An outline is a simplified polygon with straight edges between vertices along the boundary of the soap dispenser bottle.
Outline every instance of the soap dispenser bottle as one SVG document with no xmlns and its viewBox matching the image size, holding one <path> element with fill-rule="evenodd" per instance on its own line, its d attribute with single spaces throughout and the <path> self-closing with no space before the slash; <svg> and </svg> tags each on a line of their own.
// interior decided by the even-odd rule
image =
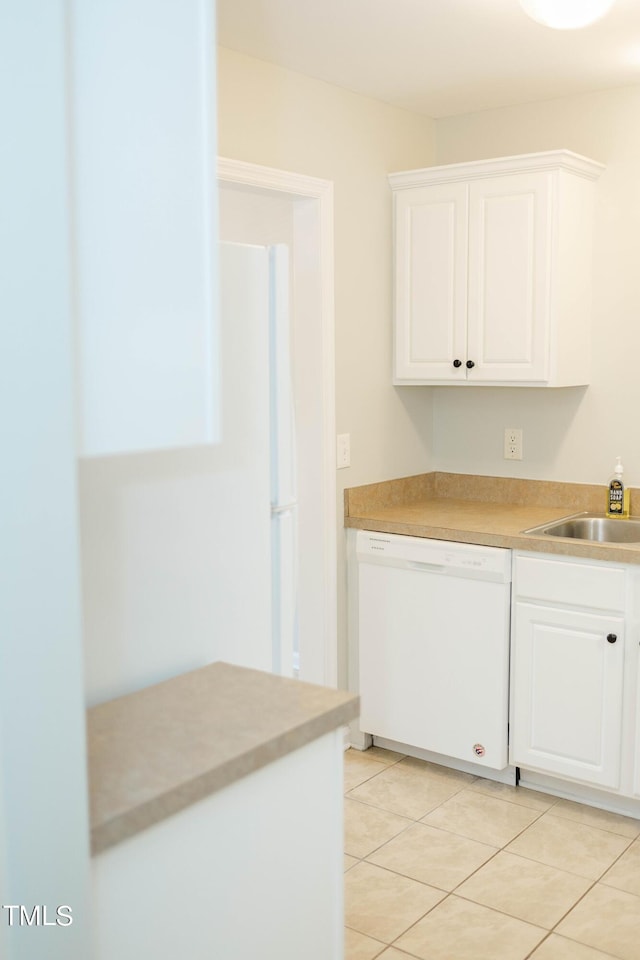
<svg viewBox="0 0 640 960">
<path fill-rule="evenodd" d="M 608 485 L 607 510 L 608 517 L 620 517 L 625 518 L 629 516 L 629 491 L 623 481 L 623 466 L 621 462 L 621 457 L 617 457 L 617 459 L 614 473 Z"/>
</svg>

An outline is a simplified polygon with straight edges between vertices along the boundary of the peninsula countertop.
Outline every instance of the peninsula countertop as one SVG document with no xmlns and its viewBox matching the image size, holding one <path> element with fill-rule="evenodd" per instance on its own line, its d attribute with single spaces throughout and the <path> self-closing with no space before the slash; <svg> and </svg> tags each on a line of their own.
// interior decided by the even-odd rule
<svg viewBox="0 0 640 960">
<path fill-rule="evenodd" d="M 88 756 L 92 853 L 97 854 L 316 739 L 350 722 L 358 713 L 358 698 L 350 693 L 311 684 L 221 662 L 215 663 L 93 707 L 87 711 Z"/>
<path fill-rule="evenodd" d="M 416 476 L 345 489 L 345 526 L 382 532 L 609 561 L 640 564 L 640 544 L 604 543 L 523 533 L 527 529 L 584 511 L 603 513 L 606 495 L 606 486 L 432 472 Z M 640 490 L 631 489 L 631 514 L 640 513 Z"/>
</svg>

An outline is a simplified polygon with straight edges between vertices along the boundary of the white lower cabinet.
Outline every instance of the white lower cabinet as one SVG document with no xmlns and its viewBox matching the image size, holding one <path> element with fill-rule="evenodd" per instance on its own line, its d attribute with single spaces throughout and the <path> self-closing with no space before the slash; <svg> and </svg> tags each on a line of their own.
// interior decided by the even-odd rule
<svg viewBox="0 0 640 960">
<path fill-rule="evenodd" d="M 627 797 L 640 796 L 640 761 L 637 757 L 640 740 L 637 603 L 639 570 L 629 565 L 514 553 L 511 661 L 510 762 L 520 768 L 614 792 Z"/>
<path fill-rule="evenodd" d="M 519 769 L 523 785 L 640 818 L 640 565 L 513 551 L 512 562 L 508 764 Z M 402 570 L 402 582 L 409 589 L 392 608 L 378 575 L 382 572 L 377 553 L 366 576 L 377 575 L 367 582 L 356 559 L 354 535 L 350 567 L 355 587 L 350 629 L 359 636 L 357 660 L 350 666 L 361 681 L 361 730 L 383 738 L 433 750 L 433 730 L 437 728 L 442 755 L 461 757 L 453 743 L 460 700 L 475 718 L 481 714 L 473 705 L 480 689 L 484 710 L 497 694 L 486 682 L 487 660 L 480 657 L 465 664 L 470 678 L 468 687 L 459 679 L 465 672 L 459 665 L 451 670 L 451 651 L 446 662 L 451 681 L 440 666 L 441 649 L 436 640 L 450 635 L 450 625 L 471 609 L 477 616 L 479 599 L 454 592 L 456 580 L 445 580 L 437 595 L 451 615 L 437 624 L 426 607 L 417 618 L 417 603 L 427 604 L 423 581 L 425 570 Z M 494 681 L 499 672 L 499 646 L 490 647 L 485 636 L 480 646 L 489 651 L 490 671 Z M 390 639 L 386 646 L 371 646 L 371 638 L 386 633 Z M 431 739 L 423 741 L 414 731 L 420 722 Z M 377 715 L 372 710 L 371 690 L 375 690 Z M 362 588 L 366 581 L 370 589 L 364 604 Z M 398 727 L 407 717 L 412 728 Z M 396 577 L 400 572 L 390 567 L 388 575 Z"/>
<path fill-rule="evenodd" d="M 620 782 L 620 764 L 624 654 L 624 618 L 554 608 L 525 602 L 515 604 L 515 632 L 517 643 L 513 674 L 513 731 L 512 756 L 515 764 L 616 789 Z"/>
</svg>

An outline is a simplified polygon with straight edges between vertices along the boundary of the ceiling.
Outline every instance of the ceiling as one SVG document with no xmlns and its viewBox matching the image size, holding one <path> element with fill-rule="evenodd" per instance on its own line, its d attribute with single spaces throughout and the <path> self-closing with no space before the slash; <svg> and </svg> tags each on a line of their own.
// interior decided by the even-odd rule
<svg viewBox="0 0 640 960">
<path fill-rule="evenodd" d="M 219 43 L 224 46 L 393 105 L 436 118 L 640 83 L 640 0 L 618 0 L 605 18 L 585 29 L 557 31 L 540 25 L 528 18 L 516 0 L 217 0 Z"/>
</svg>

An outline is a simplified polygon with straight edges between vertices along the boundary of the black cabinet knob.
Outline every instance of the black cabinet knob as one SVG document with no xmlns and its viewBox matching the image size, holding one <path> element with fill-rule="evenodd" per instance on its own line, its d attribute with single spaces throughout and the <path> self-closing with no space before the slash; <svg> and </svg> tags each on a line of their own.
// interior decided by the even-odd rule
<svg viewBox="0 0 640 960">
<path fill-rule="evenodd" d="M 614 644 L 617 640 L 617 634 L 609 633 L 606 638 L 608 642 Z"/>
<path fill-rule="evenodd" d="M 458 368 L 462 365 L 462 361 L 459 359 L 455 359 L 453 362 L 453 366 L 456 368 Z"/>
<path fill-rule="evenodd" d="M 467 359 L 466 364 L 467 369 L 472 369 L 475 365 L 475 364 L 472 360 L 468 360 Z"/>
</svg>

